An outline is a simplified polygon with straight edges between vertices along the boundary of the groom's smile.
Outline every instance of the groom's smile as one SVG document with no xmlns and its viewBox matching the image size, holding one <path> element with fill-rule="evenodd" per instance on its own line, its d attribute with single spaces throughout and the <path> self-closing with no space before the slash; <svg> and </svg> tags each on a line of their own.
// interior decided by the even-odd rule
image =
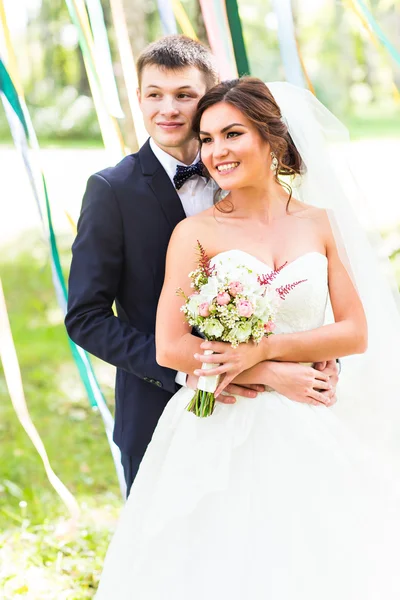
<svg viewBox="0 0 400 600">
<path fill-rule="evenodd" d="M 166 131 L 176 130 L 183 127 L 184 125 L 184 123 L 174 122 L 158 122 L 157 125 L 162 129 Z"/>
</svg>

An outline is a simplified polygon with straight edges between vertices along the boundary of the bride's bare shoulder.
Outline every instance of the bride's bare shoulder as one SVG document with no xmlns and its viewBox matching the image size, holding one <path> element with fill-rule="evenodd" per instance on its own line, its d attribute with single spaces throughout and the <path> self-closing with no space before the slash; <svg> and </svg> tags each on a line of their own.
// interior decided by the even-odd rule
<svg viewBox="0 0 400 600">
<path fill-rule="evenodd" d="M 326 209 L 313 206 L 300 201 L 294 198 L 290 202 L 288 209 L 289 214 L 299 217 L 311 218 L 319 220 L 319 219 L 323 220 L 327 217 L 327 213 Z"/>
<path fill-rule="evenodd" d="M 179 223 L 175 228 L 172 235 L 170 244 L 181 246 L 183 248 L 197 243 L 197 239 L 206 248 L 208 244 L 208 241 L 213 239 L 213 233 L 215 225 L 212 213 L 208 210 L 196 215 L 186 218 Z"/>
</svg>

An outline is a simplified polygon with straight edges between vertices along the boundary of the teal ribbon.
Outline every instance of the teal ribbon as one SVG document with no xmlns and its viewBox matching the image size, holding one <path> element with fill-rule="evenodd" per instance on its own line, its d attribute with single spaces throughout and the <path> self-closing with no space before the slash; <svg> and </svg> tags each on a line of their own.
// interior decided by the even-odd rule
<svg viewBox="0 0 400 600">
<path fill-rule="evenodd" d="M 46 182 L 43 172 L 40 169 L 42 188 L 46 210 L 42 211 L 40 205 L 40 195 L 28 153 L 28 149 L 30 145 L 35 149 L 39 149 L 36 137 L 27 108 L 20 100 L 17 92 L 4 64 L 0 57 L 0 94 L 4 102 L 11 130 L 16 146 L 20 148 L 31 185 L 34 196 L 38 203 L 41 220 L 48 237 L 53 282 L 59 304 L 65 315 L 67 308 L 67 287 L 63 276 L 54 228 Z M 88 353 L 69 339 L 72 355 L 88 397 L 91 406 L 99 409 L 104 425 L 113 460 L 116 470 L 122 497 L 126 497 L 126 488 L 120 458 L 120 452 L 112 440 L 113 420 L 95 375 Z M 47 220 L 42 216 L 45 211 Z"/>
<path fill-rule="evenodd" d="M 6 68 L 2 60 L 0 58 L 0 91 L 3 92 L 9 103 L 18 117 L 24 129 L 26 137 L 29 141 L 29 133 L 28 128 L 21 104 L 18 95 L 10 77 Z"/>
<path fill-rule="evenodd" d="M 238 3 L 237 0 L 226 0 L 226 7 L 229 25 L 231 32 L 232 41 L 233 45 L 236 63 L 239 76 L 248 75 L 250 74 L 250 70 L 243 33 L 242 25 L 239 13 Z"/>
<path fill-rule="evenodd" d="M 381 42 L 390 54 L 395 61 L 400 65 L 400 52 L 397 50 L 384 33 L 363 1 L 364 0 L 356 0 L 360 8 L 368 22 L 371 28 Z"/>
<path fill-rule="evenodd" d="M 43 173 L 41 173 L 47 220 L 47 228 L 49 239 L 49 243 L 53 281 L 60 305 L 65 315 L 67 303 L 67 287 L 63 276 L 57 243 L 53 224 L 50 204 L 47 189 L 46 181 Z M 102 394 L 94 373 L 88 354 L 74 343 L 72 340 L 69 340 L 74 360 L 79 372 L 87 393 L 89 401 L 92 407 L 98 406 L 97 398 L 101 397 L 105 404 L 105 400 Z M 26 136 L 26 146 L 28 146 L 29 134 L 29 129 L 21 103 L 14 85 L 2 60 L 0 58 L 0 92 L 4 95 L 22 126 Z M 36 185 L 32 167 L 26 154 L 24 160 L 28 173 L 29 179 L 36 199 L 38 202 L 39 194 Z"/>
</svg>

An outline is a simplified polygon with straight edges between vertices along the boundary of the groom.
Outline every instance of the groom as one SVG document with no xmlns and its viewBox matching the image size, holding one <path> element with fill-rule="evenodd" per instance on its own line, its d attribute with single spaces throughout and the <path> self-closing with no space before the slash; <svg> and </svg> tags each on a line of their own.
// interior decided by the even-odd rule
<svg viewBox="0 0 400 600">
<path fill-rule="evenodd" d="M 157 305 L 163 282 L 166 251 L 173 229 L 182 219 L 212 206 L 216 188 L 214 182 L 206 178 L 199 163 L 199 147 L 191 129 L 191 122 L 199 100 L 218 80 L 211 53 L 204 45 L 183 36 L 167 36 L 147 47 L 138 58 L 139 100 L 146 128 L 151 137 L 137 153 L 126 157 L 118 164 L 89 177 L 83 201 L 73 253 L 69 282 L 68 311 L 65 322 L 70 337 L 82 348 L 117 367 L 114 441 L 120 448 L 128 493 L 159 418 L 168 401 L 181 385 L 196 387 L 196 378 L 161 367 L 156 362 L 154 335 Z M 307 389 L 318 397 L 317 370 L 291 363 L 265 363 L 266 382 L 273 388 L 294 400 L 306 401 Z M 234 402 L 233 393 L 255 397 L 258 389 L 242 388 L 233 385 L 226 389 L 230 396 L 220 397 L 223 402 Z M 333 389 L 325 394 L 333 404 L 337 379 L 336 366 L 331 362 L 318 367 L 331 376 Z M 118 317 L 112 311 L 114 300 Z"/>
</svg>

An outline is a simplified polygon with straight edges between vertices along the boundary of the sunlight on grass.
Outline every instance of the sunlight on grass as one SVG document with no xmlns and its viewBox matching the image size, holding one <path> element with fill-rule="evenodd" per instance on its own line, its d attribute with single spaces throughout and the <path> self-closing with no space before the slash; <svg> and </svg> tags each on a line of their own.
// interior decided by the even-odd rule
<svg viewBox="0 0 400 600">
<path fill-rule="evenodd" d="M 93 498 L 91 506 L 81 502 L 84 509 L 80 526 L 71 539 L 59 536 L 57 529 L 60 522 L 47 520 L 40 525 L 32 526 L 27 518 L 23 518 L 19 527 L 10 529 L 0 536 L 0 552 L 2 596 L 5 600 L 17 597 L 46 600 L 77 600 L 92 598 L 97 587 L 105 554 L 110 536 L 114 528 L 118 511 L 113 498 L 111 503 L 106 504 L 104 497 L 101 512 L 93 506 Z"/>
</svg>

